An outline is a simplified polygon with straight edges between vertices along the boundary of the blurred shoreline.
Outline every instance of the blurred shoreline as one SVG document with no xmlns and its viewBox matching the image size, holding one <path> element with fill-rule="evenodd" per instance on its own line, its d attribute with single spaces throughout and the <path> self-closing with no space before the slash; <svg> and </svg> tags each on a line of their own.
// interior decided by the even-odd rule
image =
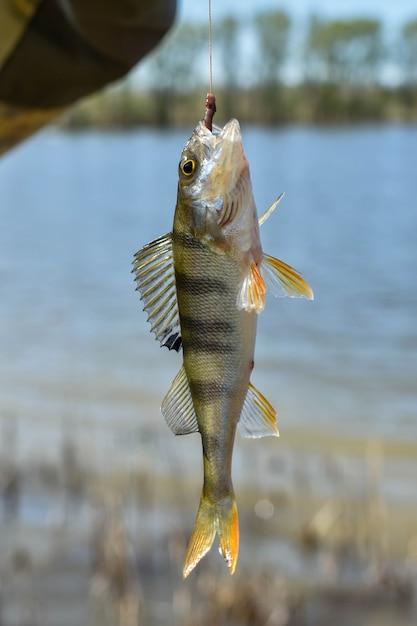
<svg viewBox="0 0 417 626">
<path fill-rule="evenodd" d="M 347 126 L 372 123 L 379 124 L 415 124 L 417 120 L 417 88 L 413 86 L 357 88 L 335 84 L 303 84 L 296 86 L 275 86 L 273 99 L 277 101 L 272 115 L 266 116 L 258 103 L 265 97 L 259 89 L 235 89 L 229 94 L 222 87 L 216 88 L 217 110 L 217 124 L 224 122 L 230 117 L 238 118 L 241 123 L 258 127 L 313 126 L 323 127 L 338 125 Z M 203 117 L 205 88 L 183 94 L 179 97 L 169 93 L 164 95 L 164 100 L 170 104 L 166 114 L 159 117 L 154 95 L 148 91 L 141 91 L 127 84 L 111 88 L 80 103 L 66 113 L 59 123 L 60 127 L 70 131 L 94 129 L 102 130 L 117 130 L 141 128 L 177 128 L 194 126 L 197 120 Z M 233 104 L 227 104 L 230 99 Z"/>
</svg>

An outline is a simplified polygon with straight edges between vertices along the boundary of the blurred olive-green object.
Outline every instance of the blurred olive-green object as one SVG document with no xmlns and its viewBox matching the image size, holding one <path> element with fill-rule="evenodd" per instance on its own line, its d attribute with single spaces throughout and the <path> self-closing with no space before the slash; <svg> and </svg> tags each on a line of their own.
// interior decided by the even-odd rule
<svg viewBox="0 0 417 626">
<path fill-rule="evenodd" d="M 125 75 L 131 68 L 157 44 L 172 24 L 175 16 L 176 0 L 119 0 L 115 2 L 111 0 L 0 0 L 0 155 L 57 116 L 63 109 L 82 97 Z"/>
</svg>

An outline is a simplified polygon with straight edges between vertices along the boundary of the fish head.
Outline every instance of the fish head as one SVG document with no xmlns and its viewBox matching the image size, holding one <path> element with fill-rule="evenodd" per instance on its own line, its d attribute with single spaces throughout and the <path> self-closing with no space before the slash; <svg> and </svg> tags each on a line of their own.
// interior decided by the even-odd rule
<svg viewBox="0 0 417 626">
<path fill-rule="evenodd" d="M 236 225 L 241 219 L 246 206 L 253 206 L 248 161 L 244 151 L 239 122 L 233 118 L 223 128 L 213 127 L 213 132 L 209 131 L 202 122 L 198 124 L 183 150 L 179 166 L 179 184 L 178 188 L 179 202 L 183 208 L 181 220 L 194 237 L 223 242 L 236 230 Z"/>
</svg>

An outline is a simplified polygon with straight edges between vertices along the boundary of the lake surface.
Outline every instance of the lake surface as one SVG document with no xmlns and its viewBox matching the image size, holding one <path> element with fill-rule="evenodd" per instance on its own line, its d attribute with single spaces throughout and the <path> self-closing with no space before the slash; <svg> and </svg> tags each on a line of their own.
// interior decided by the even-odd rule
<svg viewBox="0 0 417 626">
<path fill-rule="evenodd" d="M 0 416 L 21 418 L 36 427 L 27 434 L 39 433 L 43 424 L 98 424 L 106 422 L 153 424 L 162 422 L 156 409 L 180 365 L 180 357 L 160 348 L 151 335 L 130 272 L 131 257 L 138 248 L 171 228 L 176 196 L 177 162 L 190 129 L 161 132 L 146 130 L 114 134 L 45 132 L 0 161 Z M 409 439 L 417 436 L 417 127 L 366 127 L 326 129 L 292 128 L 278 130 L 243 128 L 259 213 L 283 190 L 287 196 L 276 214 L 262 227 L 263 249 L 301 270 L 315 290 L 315 302 L 271 298 L 259 324 L 254 382 L 280 410 L 281 431 L 297 428 L 371 437 Z"/>
</svg>

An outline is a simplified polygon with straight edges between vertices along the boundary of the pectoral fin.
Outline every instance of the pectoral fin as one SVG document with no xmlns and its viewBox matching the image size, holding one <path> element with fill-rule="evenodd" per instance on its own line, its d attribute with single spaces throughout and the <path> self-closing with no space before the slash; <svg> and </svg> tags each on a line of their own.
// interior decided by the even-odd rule
<svg viewBox="0 0 417 626">
<path fill-rule="evenodd" d="M 199 430 L 188 381 L 185 371 L 184 366 L 182 366 L 163 401 L 161 407 L 161 411 L 168 425 L 175 435 L 184 435 L 193 433 Z"/>
<path fill-rule="evenodd" d="M 266 286 L 265 282 L 256 263 L 252 261 L 247 274 L 244 278 L 238 293 L 237 302 L 238 309 L 248 311 L 246 312 L 256 311 L 256 313 L 262 312 L 265 306 Z"/>
<path fill-rule="evenodd" d="M 265 397 L 254 385 L 250 383 L 243 407 L 238 425 L 239 432 L 243 437 L 250 438 L 261 438 L 267 436 L 279 436 L 277 421 L 277 413 L 275 409 Z"/>
<path fill-rule="evenodd" d="M 265 254 L 261 267 L 262 273 L 266 281 L 268 287 L 274 296 L 304 297 L 310 300 L 314 300 L 314 295 L 310 286 L 307 282 L 294 268 L 280 260 Z"/>
<path fill-rule="evenodd" d="M 174 266 L 172 248 L 172 234 L 168 233 L 150 243 L 134 255 L 133 270 L 137 284 L 137 289 L 144 304 L 144 309 L 148 314 L 148 320 L 152 325 L 151 330 L 161 345 L 178 351 L 182 345 L 176 292 Z"/>
</svg>

